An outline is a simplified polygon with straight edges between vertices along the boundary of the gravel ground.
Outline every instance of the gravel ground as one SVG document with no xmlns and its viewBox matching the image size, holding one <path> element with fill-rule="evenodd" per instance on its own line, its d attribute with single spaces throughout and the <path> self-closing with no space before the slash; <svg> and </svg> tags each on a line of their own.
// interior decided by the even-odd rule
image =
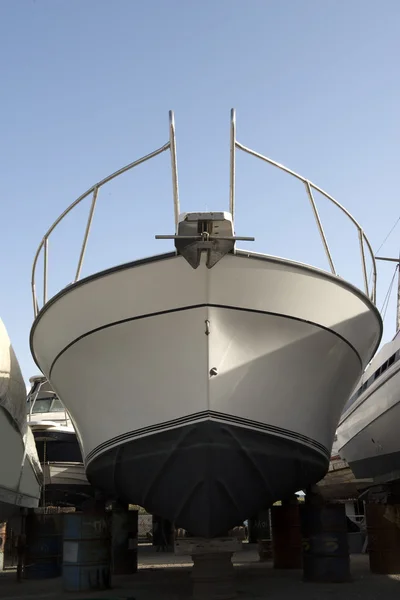
<svg viewBox="0 0 400 600">
<path fill-rule="evenodd" d="M 397 600 L 400 596 L 400 576 L 381 576 L 369 574 L 368 555 L 353 555 L 351 561 L 351 566 L 353 581 L 345 584 L 315 584 L 302 582 L 302 571 L 278 571 L 273 569 L 271 563 L 259 563 L 256 550 L 248 546 L 244 551 L 236 554 L 234 558 L 236 569 L 238 600 L 379 600 Z M 61 598 L 63 600 L 109 600 L 189 600 L 191 596 L 191 561 L 168 553 L 157 553 L 150 547 L 139 547 L 139 570 L 136 575 L 113 577 L 113 589 L 104 592 L 71 594 L 62 592 L 62 579 L 16 582 L 14 572 L 0 573 L 0 600 L 44 600 Z"/>
</svg>

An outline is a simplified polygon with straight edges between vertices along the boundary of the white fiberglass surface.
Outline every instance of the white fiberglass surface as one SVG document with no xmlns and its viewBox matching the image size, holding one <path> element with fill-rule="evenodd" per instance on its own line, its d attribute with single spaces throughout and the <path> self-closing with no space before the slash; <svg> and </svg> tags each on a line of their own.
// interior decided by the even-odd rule
<svg viewBox="0 0 400 600">
<path fill-rule="evenodd" d="M 101 330 L 83 338 L 64 352 L 55 364 L 52 377 L 54 386 L 67 404 L 75 422 L 86 453 L 105 441 L 120 435 L 209 410 L 290 430 L 318 441 L 329 448 L 332 443 L 335 428 L 344 402 L 361 370 L 359 361 L 353 350 L 342 340 L 333 334 L 309 324 L 280 317 L 212 307 L 204 307 L 132 321 Z M 93 428 L 93 414 L 102 415 Z M 290 368 L 290 377 L 284 375 Z M 209 324 L 208 336 L 206 320 Z"/>
<path fill-rule="evenodd" d="M 114 322 L 205 303 L 218 304 L 256 311 L 271 312 L 305 320 L 334 330 L 352 344 L 363 358 L 369 359 L 380 335 L 380 324 L 377 316 L 365 300 L 345 286 L 324 275 L 288 264 L 235 256 L 226 256 L 210 271 L 203 265 L 194 271 L 181 256 L 117 271 L 71 289 L 53 303 L 43 314 L 36 324 L 33 336 L 33 347 L 41 368 L 48 373 L 55 357 L 69 344 L 87 332 Z"/>
</svg>

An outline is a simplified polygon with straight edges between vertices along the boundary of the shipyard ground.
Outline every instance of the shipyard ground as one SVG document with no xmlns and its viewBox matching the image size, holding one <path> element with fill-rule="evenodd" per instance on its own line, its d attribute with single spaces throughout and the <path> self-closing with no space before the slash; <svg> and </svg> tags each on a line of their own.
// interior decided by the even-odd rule
<svg viewBox="0 0 400 600">
<path fill-rule="evenodd" d="M 302 570 L 280 571 L 272 569 L 272 562 L 259 563 L 256 546 L 244 544 L 244 550 L 234 556 L 238 596 L 238 600 L 326 600 L 394 600 L 399 598 L 400 590 L 400 575 L 392 576 L 372 575 L 369 571 L 368 555 L 355 555 L 351 557 L 352 582 L 341 584 L 324 584 L 302 583 Z M 113 588 L 107 591 L 86 593 L 62 593 L 62 578 L 49 580 L 17 582 L 15 571 L 0 573 L 0 600 L 55 600 L 59 597 L 63 600 L 187 600 L 191 599 L 190 560 L 170 553 L 156 553 L 151 546 L 139 546 L 139 569 L 137 575 L 113 577 Z"/>
</svg>

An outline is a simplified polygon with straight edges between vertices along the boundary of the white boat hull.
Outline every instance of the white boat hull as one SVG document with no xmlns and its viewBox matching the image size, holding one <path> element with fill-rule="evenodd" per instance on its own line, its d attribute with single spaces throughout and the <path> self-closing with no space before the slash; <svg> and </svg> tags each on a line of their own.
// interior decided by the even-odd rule
<svg viewBox="0 0 400 600">
<path fill-rule="evenodd" d="M 67 288 L 47 304 L 36 319 L 31 336 L 32 353 L 71 415 L 82 446 L 89 480 L 107 493 L 146 507 L 151 512 L 167 517 L 197 535 L 217 535 L 256 513 L 260 508 L 320 480 L 327 470 L 335 429 L 344 404 L 379 342 L 381 327 L 379 316 L 366 297 L 339 279 L 312 268 L 282 260 L 239 253 L 226 256 L 210 270 L 203 264 L 194 271 L 181 256 L 168 255 L 103 272 Z M 93 415 L 103 415 L 94 422 Z"/>
<path fill-rule="evenodd" d="M 341 454 L 348 462 L 356 477 L 372 478 L 376 483 L 383 483 L 393 480 L 400 479 L 400 441 L 398 424 L 400 423 L 400 364 L 396 363 L 387 373 L 387 377 L 382 381 L 377 380 L 376 384 L 372 386 L 367 397 L 356 408 L 345 413 L 338 429 L 338 436 L 341 446 Z"/>
</svg>

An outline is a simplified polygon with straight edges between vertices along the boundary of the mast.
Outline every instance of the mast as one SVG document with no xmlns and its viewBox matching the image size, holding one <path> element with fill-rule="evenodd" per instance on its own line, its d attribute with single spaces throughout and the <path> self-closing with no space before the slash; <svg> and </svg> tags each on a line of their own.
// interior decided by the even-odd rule
<svg viewBox="0 0 400 600">
<path fill-rule="evenodd" d="M 377 259 L 375 260 L 380 260 L 389 262 L 393 262 L 397 263 L 398 276 L 397 299 L 396 323 L 396 331 L 397 333 L 400 329 L 400 256 L 399 254 L 399 258 L 378 257 L 374 257 Z"/>
</svg>

